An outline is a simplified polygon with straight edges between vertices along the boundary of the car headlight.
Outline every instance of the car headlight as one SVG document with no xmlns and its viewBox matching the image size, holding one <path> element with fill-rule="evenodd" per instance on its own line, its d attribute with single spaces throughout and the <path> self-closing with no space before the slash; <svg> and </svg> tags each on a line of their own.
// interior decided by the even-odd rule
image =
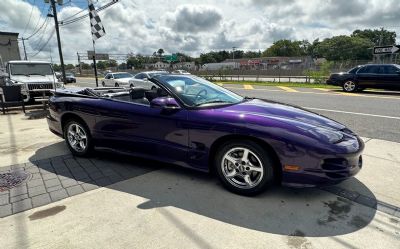
<svg viewBox="0 0 400 249">
<path fill-rule="evenodd" d="M 323 139 L 328 142 L 334 144 L 341 142 L 343 140 L 344 136 L 341 132 L 337 131 L 333 131 L 328 129 L 316 127 L 318 128 L 316 128 L 309 130 L 313 135 L 319 138 Z"/>
<path fill-rule="evenodd" d="M 64 88 L 64 84 L 61 82 L 56 82 L 56 88 Z"/>
</svg>

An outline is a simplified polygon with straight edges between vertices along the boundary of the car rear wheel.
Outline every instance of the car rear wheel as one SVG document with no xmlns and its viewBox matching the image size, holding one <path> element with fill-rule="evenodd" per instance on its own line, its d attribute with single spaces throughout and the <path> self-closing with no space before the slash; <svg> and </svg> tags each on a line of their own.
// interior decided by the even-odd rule
<svg viewBox="0 0 400 249">
<path fill-rule="evenodd" d="M 343 87 L 343 91 L 348 92 L 356 92 L 358 88 L 358 84 L 355 82 L 351 80 L 349 80 L 344 83 L 343 84 L 342 89 Z"/>
<path fill-rule="evenodd" d="M 119 87 L 119 84 L 117 83 L 115 83 L 115 87 Z"/>
<path fill-rule="evenodd" d="M 102 85 L 104 88 L 105 86 L 105 82 L 103 80 Z"/>
<path fill-rule="evenodd" d="M 72 120 L 68 122 L 67 123 L 64 128 L 64 137 L 66 141 L 68 147 L 72 153 L 73 155 L 80 156 L 86 156 L 91 152 L 92 148 L 92 142 L 91 138 L 90 133 L 87 126 L 78 121 Z"/>
<path fill-rule="evenodd" d="M 231 141 L 221 146 L 216 155 L 215 164 L 217 171 L 220 180 L 227 189 L 235 193 L 243 195 L 255 195 L 265 190 L 266 188 L 274 183 L 274 179 L 273 160 L 269 153 L 256 143 L 251 141 Z"/>
</svg>

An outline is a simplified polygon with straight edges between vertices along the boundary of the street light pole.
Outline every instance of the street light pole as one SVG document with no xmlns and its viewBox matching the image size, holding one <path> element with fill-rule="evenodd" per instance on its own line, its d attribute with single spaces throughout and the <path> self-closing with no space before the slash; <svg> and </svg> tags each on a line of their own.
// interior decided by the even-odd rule
<svg viewBox="0 0 400 249">
<path fill-rule="evenodd" d="M 66 79 L 64 62 L 63 57 L 61 43 L 60 35 L 59 31 L 59 27 L 57 13 L 55 2 L 57 0 L 50 0 L 53 11 L 53 15 L 55 23 L 55 27 L 56 31 L 58 46 L 59 54 L 61 67 L 63 79 L 64 84 L 66 84 Z"/>
</svg>

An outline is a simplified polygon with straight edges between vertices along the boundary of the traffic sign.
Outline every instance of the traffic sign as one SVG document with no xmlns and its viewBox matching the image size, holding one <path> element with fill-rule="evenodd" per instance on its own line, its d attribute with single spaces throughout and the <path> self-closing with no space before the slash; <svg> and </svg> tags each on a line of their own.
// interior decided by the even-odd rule
<svg viewBox="0 0 400 249">
<path fill-rule="evenodd" d="M 104 53 L 96 53 L 96 60 L 109 60 L 109 55 Z M 94 51 L 87 51 L 88 57 L 90 59 L 92 59 L 94 55 Z"/>
<path fill-rule="evenodd" d="M 164 60 L 168 62 L 176 62 L 178 59 L 176 54 L 171 54 L 173 55 L 166 55 L 164 56 Z"/>
<path fill-rule="evenodd" d="M 395 45 L 391 46 L 384 46 L 374 47 L 374 54 L 390 54 L 399 53 L 400 51 L 400 45 Z"/>
</svg>

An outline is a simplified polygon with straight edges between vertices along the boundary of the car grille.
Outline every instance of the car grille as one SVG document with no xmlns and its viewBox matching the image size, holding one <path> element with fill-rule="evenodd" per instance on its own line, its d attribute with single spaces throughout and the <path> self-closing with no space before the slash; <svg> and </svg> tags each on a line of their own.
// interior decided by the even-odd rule
<svg viewBox="0 0 400 249">
<path fill-rule="evenodd" d="M 28 88 L 29 90 L 46 89 L 53 89 L 53 84 L 51 83 L 37 83 L 33 84 L 28 84 Z"/>
</svg>

